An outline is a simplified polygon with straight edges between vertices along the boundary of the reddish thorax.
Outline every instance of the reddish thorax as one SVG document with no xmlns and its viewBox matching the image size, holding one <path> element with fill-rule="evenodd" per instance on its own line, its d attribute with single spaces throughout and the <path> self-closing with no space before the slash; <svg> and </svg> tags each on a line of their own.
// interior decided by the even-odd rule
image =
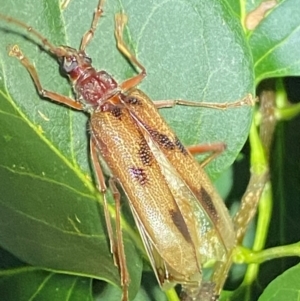
<svg viewBox="0 0 300 301">
<path fill-rule="evenodd" d="M 67 73 L 73 85 L 77 98 L 84 106 L 86 111 L 91 112 L 103 106 L 108 99 L 112 99 L 119 91 L 117 82 L 105 71 L 97 71 L 91 66 L 92 61 L 85 53 L 84 51 L 76 51 L 75 49 L 67 47 L 67 55 L 62 56 L 61 64 L 63 71 Z"/>
</svg>

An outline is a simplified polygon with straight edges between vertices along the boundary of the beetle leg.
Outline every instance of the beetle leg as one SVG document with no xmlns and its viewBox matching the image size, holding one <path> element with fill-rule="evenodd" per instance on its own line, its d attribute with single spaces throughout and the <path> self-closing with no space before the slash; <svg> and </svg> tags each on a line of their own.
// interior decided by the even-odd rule
<svg viewBox="0 0 300 301">
<path fill-rule="evenodd" d="M 92 24 L 89 30 L 83 35 L 81 43 L 80 48 L 81 51 L 85 51 L 85 50 L 87 46 L 91 41 L 94 36 L 95 31 L 100 18 L 103 12 L 103 10 L 104 0 L 99 0 L 97 7 L 95 11 L 93 19 Z"/>
<path fill-rule="evenodd" d="M 56 102 L 61 103 L 67 105 L 67 106 L 77 110 L 83 110 L 81 103 L 77 102 L 73 99 L 69 97 L 50 91 L 44 89 L 41 84 L 38 74 L 34 66 L 22 52 L 17 45 L 15 45 L 10 48 L 9 55 L 17 58 L 27 70 L 32 78 L 34 82 L 36 88 L 39 94 L 43 97 L 49 98 L 50 99 Z"/>
<path fill-rule="evenodd" d="M 212 152 L 212 154 L 208 156 L 205 160 L 200 163 L 200 166 L 203 168 L 207 165 L 213 160 L 217 157 L 226 149 L 226 145 L 224 143 L 220 142 L 219 143 L 195 145 L 187 147 L 188 151 L 193 155 L 203 154 L 204 153 L 208 152 Z"/>
<path fill-rule="evenodd" d="M 128 91 L 136 86 L 145 78 L 146 74 L 146 70 L 144 66 L 140 63 L 131 51 L 130 51 L 123 38 L 124 28 L 127 22 L 127 16 L 124 14 L 120 13 L 115 15 L 115 35 L 117 43 L 117 47 L 122 54 L 134 65 L 141 69 L 141 72 L 137 75 L 124 81 L 124 82 L 120 84 L 120 88 L 125 92 Z"/>
<path fill-rule="evenodd" d="M 105 220 L 107 228 L 110 245 L 110 250 L 113 255 L 114 263 L 119 269 L 121 277 L 121 283 L 123 290 L 123 294 L 122 301 L 128 301 L 128 287 L 130 280 L 129 274 L 127 269 L 125 253 L 123 242 L 123 238 L 121 226 L 121 211 L 120 194 L 115 184 L 114 179 L 109 179 L 109 186 L 112 192 L 115 201 L 116 219 L 116 240 L 115 238 L 108 206 L 107 200 L 105 194 L 107 190 L 103 173 L 99 162 L 97 148 L 95 142 L 92 137 L 90 144 L 91 155 L 91 159 L 93 164 L 94 170 L 98 184 L 98 190 L 103 194 L 104 210 Z"/>
<path fill-rule="evenodd" d="M 65 10 L 69 4 L 70 2 L 70 0 L 65 0 L 61 1 L 60 9 L 61 8 L 63 10 Z"/>
<path fill-rule="evenodd" d="M 105 183 L 105 179 L 100 165 L 99 162 L 97 150 L 95 143 L 93 139 L 91 139 L 90 142 L 91 159 L 92 161 L 95 174 L 96 177 L 98 190 L 103 194 L 104 209 L 105 221 L 107 228 L 110 245 L 110 250 L 113 255 L 115 265 L 118 266 L 116 257 L 115 256 L 116 252 L 115 241 L 113 233 L 113 229 L 110 216 L 106 195 L 107 188 Z"/>
<path fill-rule="evenodd" d="M 171 108 L 177 106 L 175 105 L 180 105 L 198 107 L 202 107 L 216 109 L 222 109 L 222 110 L 230 108 L 240 107 L 246 105 L 248 105 L 253 106 L 256 100 L 255 100 L 251 94 L 246 95 L 248 96 L 243 97 L 243 98 L 233 102 L 217 103 L 202 102 L 190 101 L 178 99 L 174 100 L 160 100 L 154 101 L 155 106 L 159 109 L 162 108 Z"/>
<path fill-rule="evenodd" d="M 120 272 L 121 279 L 121 283 L 123 290 L 123 292 L 122 301 L 124 301 L 128 300 L 128 288 L 130 280 L 130 278 L 127 267 L 126 260 L 125 251 L 123 241 L 123 237 L 121 225 L 121 196 L 115 184 L 115 181 L 112 177 L 109 181 L 109 186 L 113 194 L 115 202 L 116 214 L 116 236 L 117 240 L 116 244 L 117 244 L 118 265 Z"/>
</svg>

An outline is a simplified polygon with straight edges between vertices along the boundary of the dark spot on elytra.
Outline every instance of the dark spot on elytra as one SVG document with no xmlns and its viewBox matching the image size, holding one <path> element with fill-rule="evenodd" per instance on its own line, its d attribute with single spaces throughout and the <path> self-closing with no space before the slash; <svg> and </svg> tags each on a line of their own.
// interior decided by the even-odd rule
<svg viewBox="0 0 300 301">
<path fill-rule="evenodd" d="M 149 132 L 151 136 L 159 145 L 168 150 L 174 150 L 175 148 L 175 147 L 174 143 L 170 140 L 168 136 L 157 131 L 156 130 L 148 129 Z"/>
<path fill-rule="evenodd" d="M 207 209 L 210 213 L 210 215 L 212 215 L 216 218 L 218 218 L 218 214 L 210 196 L 207 192 L 202 186 L 200 190 L 200 194 L 201 200 L 205 203 L 206 207 L 206 211 Z"/>
<path fill-rule="evenodd" d="M 138 98 L 131 96 L 127 97 L 126 96 L 125 102 L 129 103 L 127 104 L 136 105 L 141 105 L 141 102 Z"/>
<path fill-rule="evenodd" d="M 122 114 L 122 111 L 120 107 L 116 106 L 115 106 L 111 109 L 111 113 L 114 117 L 119 118 L 120 118 Z"/>
<path fill-rule="evenodd" d="M 180 211 L 171 210 L 170 213 L 172 219 L 174 224 L 182 235 L 183 235 L 184 239 L 189 243 L 191 243 L 191 237 L 186 224 Z"/>
<path fill-rule="evenodd" d="M 179 149 L 182 154 L 187 155 L 187 151 L 179 139 L 176 137 L 175 140 L 175 144 L 178 149 Z"/>
<path fill-rule="evenodd" d="M 153 155 L 146 141 L 142 136 L 139 143 L 139 149 L 138 154 L 140 158 L 143 165 L 149 166 L 152 164 L 153 160 Z"/>
<path fill-rule="evenodd" d="M 144 169 L 140 168 L 136 168 L 132 167 L 133 168 L 129 168 L 129 172 L 131 177 L 139 182 L 142 186 L 146 184 L 149 180 L 146 173 Z"/>
</svg>

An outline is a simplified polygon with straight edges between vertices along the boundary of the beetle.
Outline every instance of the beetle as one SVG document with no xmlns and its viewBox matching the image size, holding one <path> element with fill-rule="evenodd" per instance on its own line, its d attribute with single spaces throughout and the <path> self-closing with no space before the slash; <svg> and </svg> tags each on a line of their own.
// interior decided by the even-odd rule
<svg viewBox="0 0 300 301">
<path fill-rule="evenodd" d="M 38 32 L 29 26 L 15 19 L 1 15 L 2 19 L 24 28 L 41 41 L 46 48 L 58 58 L 63 70 L 69 77 L 77 96 L 77 101 L 65 96 L 44 89 L 40 83 L 36 70 L 17 45 L 11 48 L 10 55 L 18 58 L 29 72 L 41 96 L 46 97 L 75 109 L 85 111 L 91 115 L 91 155 L 100 192 L 104 192 L 104 206 L 111 246 L 115 261 L 120 268 L 123 290 L 123 300 L 127 299 L 129 282 L 120 221 L 120 199 L 116 183 L 122 187 L 128 198 L 130 207 L 142 238 L 151 263 L 161 286 L 167 288 L 179 282 L 183 287 L 202 288 L 202 268 L 211 261 L 223 262 L 233 247 L 235 238 L 232 223 L 226 208 L 216 192 L 203 169 L 183 145 L 157 112 L 156 107 L 174 106 L 175 104 L 201 106 L 206 105 L 187 101 L 163 102 L 155 105 L 143 92 L 135 88 L 147 75 L 144 67 L 129 50 L 123 39 L 124 27 L 127 21 L 124 14 L 117 15 L 115 33 L 119 50 L 135 65 L 142 70 L 139 74 L 119 84 L 105 71 L 97 71 L 92 67 L 90 58 L 85 54 L 85 49 L 93 37 L 96 25 L 102 13 L 103 1 L 99 1 L 91 29 L 84 35 L 79 51 L 67 46 L 55 47 Z M 99 163 L 99 156 L 103 158 L 110 170 L 112 177 L 110 185 L 116 199 L 116 240 L 113 232 L 105 198 L 106 186 Z M 252 103 L 251 96 L 225 106 L 214 104 L 205 106 L 220 107 L 237 107 Z"/>
</svg>

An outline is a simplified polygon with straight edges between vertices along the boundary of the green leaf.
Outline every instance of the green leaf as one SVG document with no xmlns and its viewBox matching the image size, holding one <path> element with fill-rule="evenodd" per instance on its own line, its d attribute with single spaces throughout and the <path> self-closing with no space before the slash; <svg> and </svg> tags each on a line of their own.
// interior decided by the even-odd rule
<svg viewBox="0 0 300 301">
<path fill-rule="evenodd" d="M 153 274 L 152 275 L 148 272 L 143 275 L 143 277 L 140 290 L 136 296 L 133 301 L 154 301 L 152 300 L 159 301 L 169 301 L 164 293 L 157 284 L 157 281 Z M 111 286 L 107 286 L 103 289 L 101 289 L 101 292 L 95 296 L 95 301 L 112 300 L 121 300 L 121 294 L 120 290 L 116 290 L 115 287 Z"/>
<path fill-rule="evenodd" d="M 249 44 L 252 50 L 254 62 L 256 82 L 258 83 L 263 79 L 274 77 L 279 77 L 300 75 L 299 45 L 300 41 L 300 28 L 299 24 L 300 18 L 300 0 L 286 0 L 280 2 L 261 22 L 249 36 Z"/>
<path fill-rule="evenodd" d="M 231 11 L 225 4 L 218 1 L 209 2 L 205 1 L 169 1 L 150 5 L 144 1 L 138 4 L 124 5 L 124 9 L 129 18 L 130 41 L 133 41 L 135 51 L 138 57 L 147 68 L 148 76 L 140 86 L 155 100 L 166 99 L 183 99 L 210 102 L 226 102 L 236 100 L 244 96 L 248 93 L 253 93 L 253 80 L 252 58 L 244 38 L 241 27 L 237 19 L 232 16 Z M 244 134 L 248 133 L 251 110 L 247 107 L 222 111 L 209 109 L 182 107 L 178 106 L 173 109 L 162 109 L 162 114 L 176 132 L 185 145 L 225 141 L 228 150 L 208 167 L 208 172 L 214 178 L 231 164 L 244 143 Z M 144 18 L 140 13 L 144 11 Z"/>
<path fill-rule="evenodd" d="M 54 300 L 59 301 L 92 301 L 91 279 L 80 277 L 54 273 L 30 268 L 22 268 L 10 271 L 9 275 L 0 277 L 0 282 L 1 296 L 5 297 L 5 301 L 26 301 L 30 300 L 35 301 L 50 301 Z"/>
<path fill-rule="evenodd" d="M 56 60 L 38 46 L 42 43 L 12 23 L 8 24 L 0 20 L 0 62 L 1 66 L 0 99 L 0 146 L 0 240 L 1 246 L 29 264 L 61 272 L 101 279 L 116 285 L 120 283 L 118 270 L 114 267 L 109 249 L 102 209 L 92 176 L 89 157 L 87 116 L 80 112 L 76 112 L 39 97 L 30 77 L 20 62 L 8 56 L 6 46 L 17 44 L 28 58 L 35 64 L 42 85 L 46 89 L 67 95 L 72 93 L 67 80 L 60 75 Z M 140 86 L 152 99 L 183 99 L 199 101 L 222 102 L 234 101 L 254 92 L 254 80 L 251 55 L 238 20 L 232 17 L 231 11 L 225 4 L 218 1 L 178 1 L 154 2 L 149 0 L 136 2 L 122 1 L 117 6 L 114 1 L 106 0 L 104 12 L 94 38 L 87 50 L 96 68 L 108 71 L 120 82 L 136 73 L 117 49 L 114 34 L 114 14 L 123 9 L 129 17 L 126 38 L 130 46 L 147 69 L 148 75 Z M 223 141 L 229 148 L 208 169 L 211 177 L 215 177 L 232 163 L 246 139 L 252 114 L 251 108 L 246 106 L 238 109 L 219 110 L 179 107 L 161 110 L 163 115 L 186 145 Z M 25 4 L 20 0 L 14 0 L 13 4 L 0 0 L 1 12 L 19 19 L 33 26 L 53 43 L 67 45 L 78 48 L 82 35 L 89 27 L 97 1 L 71 1 L 64 11 L 60 9 L 58 0 L 33 0 Z M 138 288 L 141 274 L 141 259 L 130 239 L 125 235 L 126 254 L 131 277 L 131 300 Z"/>
<path fill-rule="evenodd" d="M 5 46 L 1 50 L 2 79 L 1 86 L 1 166 L 1 193 L 0 228 L 1 246 L 29 264 L 55 270 L 102 279 L 120 286 L 119 271 L 113 264 L 108 244 L 103 216 L 99 212 L 96 190 L 91 179 L 88 158 L 86 122 L 85 116 L 39 98 L 27 73 L 18 61 L 8 57 Z M 56 62 L 46 53 L 42 52 L 31 42 L 25 40 L 20 35 L 7 32 L 1 35 L 1 45 L 12 45 L 17 43 L 29 58 L 39 58 L 34 63 L 41 66 L 38 70 L 43 84 L 53 90 L 66 94 L 70 89 L 65 80 L 58 74 Z M 33 25 L 55 43 L 65 44 L 61 12 L 57 3 L 50 1 L 47 9 L 39 1 L 28 4 L 27 11 L 36 11 L 41 27 L 34 21 L 35 16 L 31 20 L 18 15 L 9 7 L 4 11 Z M 141 260 L 131 242 L 126 238 L 127 249 L 129 253 L 128 258 L 132 263 L 132 282 L 137 289 L 141 272 Z"/>
<path fill-rule="evenodd" d="M 262 295 L 260 296 L 259 301 L 270 301 L 293 300 L 298 300 L 300 291 L 300 285 L 299 281 L 300 273 L 300 264 L 299 264 L 289 269 L 285 272 L 279 276 L 269 284 Z"/>
</svg>

